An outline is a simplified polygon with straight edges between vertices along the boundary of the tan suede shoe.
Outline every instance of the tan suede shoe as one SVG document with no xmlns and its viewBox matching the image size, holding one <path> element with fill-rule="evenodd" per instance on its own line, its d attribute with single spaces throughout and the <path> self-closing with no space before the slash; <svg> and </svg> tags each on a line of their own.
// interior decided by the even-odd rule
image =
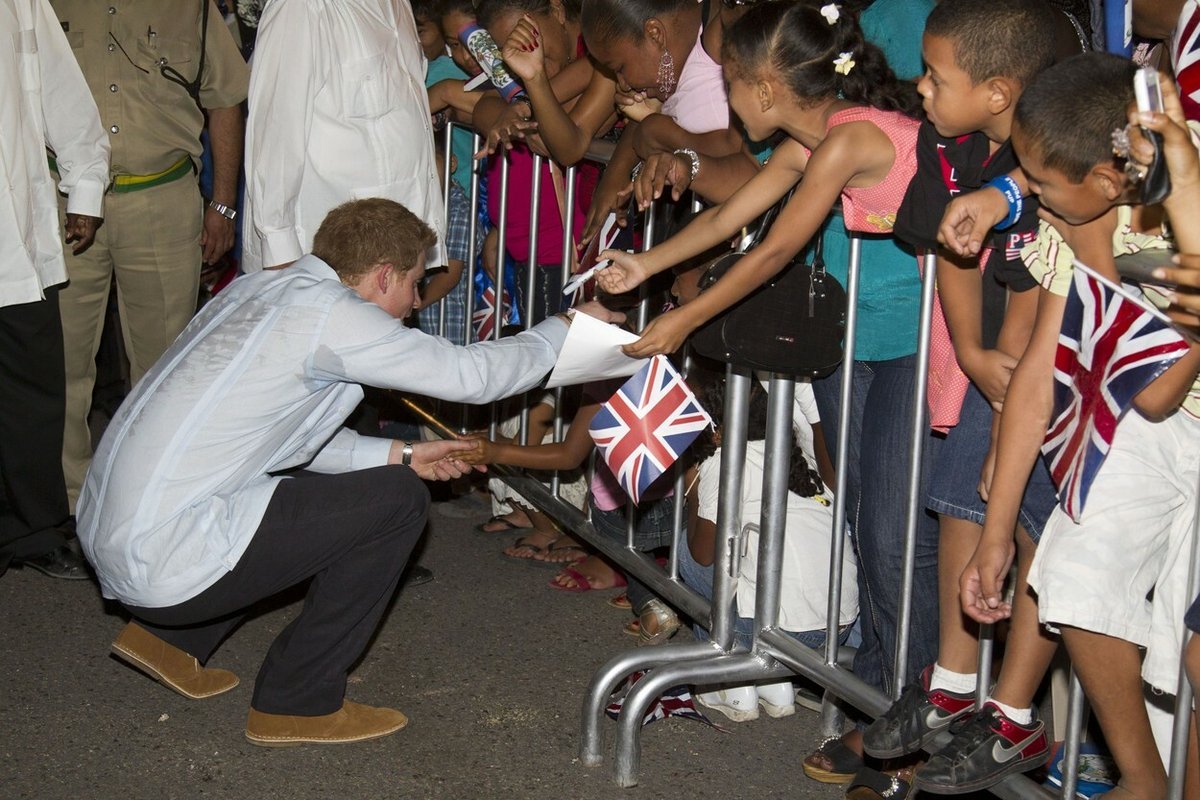
<svg viewBox="0 0 1200 800">
<path fill-rule="evenodd" d="M 189 699 L 201 699 L 227 692 L 238 685 L 240 679 L 228 670 L 201 667 L 194 657 L 162 640 L 135 623 L 130 622 L 112 643 L 111 648 L 114 655 Z"/>
<path fill-rule="evenodd" d="M 357 742 L 389 735 L 405 727 L 409 721 L 404 714 L 394 709 L 367 706 L 346 700 L 341 709 L 331 714 L 318 716 L 295 716 L 264 713 L 251 708 L 247 719 L 246 738 L 253 744 L 270 747 L 286 747 L 305 743 L 322 744 L 336 744 Z"/>
</svg>

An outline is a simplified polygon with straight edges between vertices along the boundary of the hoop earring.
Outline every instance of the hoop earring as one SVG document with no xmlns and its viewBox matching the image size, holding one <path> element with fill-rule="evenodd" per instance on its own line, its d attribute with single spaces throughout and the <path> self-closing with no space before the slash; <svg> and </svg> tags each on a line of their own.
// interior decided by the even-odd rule
<svg viewBox="0 0 1200 800">
<path fill-rule="evenodd" d="M 677 83 L 673 59 L 669 51 L 664 48 L 658 68 L 657 83 L 657 87 L 660 98 L 664 100 L 672 94 L 676 87 Z"/>
</svg>

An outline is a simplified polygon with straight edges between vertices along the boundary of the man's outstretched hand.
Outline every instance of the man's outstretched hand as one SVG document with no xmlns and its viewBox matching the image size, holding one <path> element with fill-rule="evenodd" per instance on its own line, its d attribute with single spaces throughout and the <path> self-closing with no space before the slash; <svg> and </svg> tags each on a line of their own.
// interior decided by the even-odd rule
<svg viewBox="0 0 1200 800">
<path fill-rule="evenodd" d="M 412 443 L 413 450 L 411 462 L 411 467 L 420 478 L 427 480 L 451 480 L 467 474 L 473 469 L 486 472 L 486 467 L 479 465 L 474 467 L 456 456 L 478 448 L 478 443 L 471 440 L 439 440 L 435 441 Z M 402 464 L 403 442 L 397 440 L 393 442 L 389 456 L 389 464 Z"/>
</svg>

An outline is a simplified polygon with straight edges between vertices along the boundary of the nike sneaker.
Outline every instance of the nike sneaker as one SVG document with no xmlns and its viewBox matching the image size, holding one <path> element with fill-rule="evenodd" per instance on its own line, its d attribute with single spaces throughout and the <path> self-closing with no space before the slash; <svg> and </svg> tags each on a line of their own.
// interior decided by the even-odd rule
<svg viewBox="0 0 1200 800">
<path fill-rule="evenodd" d="M 863 738 L 864 749 L 869 755 L 884 759 L 904 756 L 924 748 L 931 740 L 957 720 L 973 710 L 975 699 L 974 692 L 962 694 L 942 689 L 928 689 L 932 669 L 931 665 L 924 670 L 918 680 L 905 687 L 899 699 L 864 731 Z"/>
<path fill-rule="evenodd" d="M 938 794 L 962 794 L 990 788 L 1009 775 L 1028 771 L 1044 764 L 1048 759 L 1049 745 L 1043 722 L 1037 718 L 1035 709 L 1033 721 L 1027 726 L 1011 720 L 991 702 L 984 705 L 982 710 L 953 725 L 951 729 L 952 741 L 915 772 L 915 786 L 922 791 Z"/>
</svg>

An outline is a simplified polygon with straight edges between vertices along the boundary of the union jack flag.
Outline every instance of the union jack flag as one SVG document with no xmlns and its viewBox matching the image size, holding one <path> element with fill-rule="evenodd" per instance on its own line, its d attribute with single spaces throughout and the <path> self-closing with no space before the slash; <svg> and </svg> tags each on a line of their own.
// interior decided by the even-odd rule
<svg viewBox="0 0 1200 800">
<path fill-rule="evenodd" d="M 1190 120 L 1200 120 L 1200 5 L 1194 0 L 1189 0 L 1183 4 L 1176 30 L 1171 43 L 1172 60 L 1182 106 L 1186 117 Z"/>
<path fill-rule="evenodd" d="M 1161 312 L 1076 261 L 1071 291 L 1068 295 L 1055 360 L 1054 412 L 1042 447 L 1064 511 L 1078 523 L 1091 485 L 1110 448 L 1119 421 L 1137 394 L 1188 351 L 1188 343 Z"/>
<path fill-rule="evenodd" d="M 667 689 L 649 705 L 643 719 L 643 727 L 655 721 L 671 717 L 679 717 L 699 721 L 724 732 L 729 732 L 715 724 L 701 711 L 696 707 L 692 693 L 686 684 Z M 615 694 L 605 708 L 606 715 L 613 719 L 617 719 L 621 712 L 625 698 L 634 685 L 645 675 L 645 671 L 637 671 L 630 676 L 623 688 Z"/>
<path fill-rule="evenodd" d="M 600 409 L 589 426 L 589 432 L 609 468 L 625 491 L 636 505 L 646 489 L 669 468 L 700 433 L 711 424 L 711 419 L 666 357 L 658 354 L 628 380 Z"/>
<path fill-rule="evenodd" d="M 471 315 L 477 342 L 492 339 L 497 317 L 495 284 L 487 286 L 476 298 L 477 306 Z M 506 290 L 503 295 L 504 299 L 504 308 L 503 317 L 508 317 L 512 307 L 511 298 Z"/>
</svg>

